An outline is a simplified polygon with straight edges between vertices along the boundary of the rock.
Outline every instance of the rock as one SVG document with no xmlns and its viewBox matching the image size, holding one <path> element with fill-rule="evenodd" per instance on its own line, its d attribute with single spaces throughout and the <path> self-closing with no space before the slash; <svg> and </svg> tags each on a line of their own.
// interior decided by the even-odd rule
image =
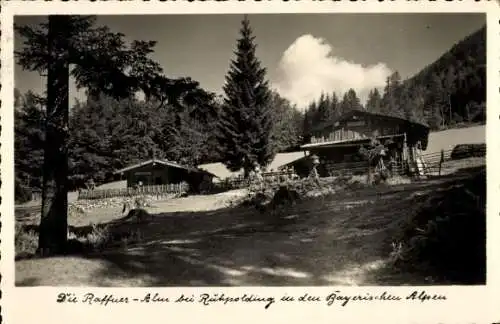
<svg viewBox="0 0 500 324">
<path fill-rule="evenodd" d="M 271 203 L 274 207 L 281 205 L 289 204 L 293 204 L 300 200 L 300 196 L 298 192 L 294 189 L 290 189 L 289 187 L 285 186 L 280 186 L 280 187 L 276 193 L 275 193 Z"/>
<path fill-rule="evenodd" d="M 270 197 L 265 194 L 261 192 L 255 195 L 252 200 L 252 204 L 256 207 L 255 208 L 261 212 L 264 212 L 266 208 L 270 201 Z"/>
</svg>

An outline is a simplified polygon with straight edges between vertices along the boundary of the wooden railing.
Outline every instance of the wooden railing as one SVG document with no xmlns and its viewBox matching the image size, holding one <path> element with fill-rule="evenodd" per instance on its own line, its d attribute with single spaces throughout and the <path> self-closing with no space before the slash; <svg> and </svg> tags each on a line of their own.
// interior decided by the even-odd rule
<svg viewBox="0 0 500 324">
<path fill-rule="evenodd" d="M 423 160 L 423 174 L 429 176 L 438 176 L 450 172 L 452 172 L 458 168 L 478 164 L 485 163 L 486 145 L 475 144 L 469 149 L 458 150 L 458 146 L 451 150 L 444 150 L 432 153 L 419 155 Z M 367 161 L 358 161 L 360 162 L 327 163 L 323 166 L 326 170 L 327 176 L 332 176 L 352 174 L 366 174 L 368 170 Z M 392 174 L 405 174 L 409 166 L 411 171 L 416 172 L 416 165 L 405 165 L 400 161 L 396 161 L 391 165 L 385 164 L 392 172 Z"/>
<path fill-rule="evenodd" d="M 291 179 L 299 178 L 293 170 L 280 170 L 282 171 L 264 172 L 262 173 L 263 181 L 269 183 L 284 183 Z M 251 179 L 246 179 L 242 175 L 232 178 L 226 179 L 226 180 L 216 184 L 213 186 L 215 190 L 223 190 L 238 189 L 247 188 L 251 183 Z"/>
<path fill-rule="evenodd" d="M 424 170 L 426 175 L 433 176 L 438 176 L 449 172 L 450 170 L 462 167 L 466 167 L 469 165 L 477 164 L 486 163 L 485 154 L 486 156 L 486 148 L 477 150 L 474 155 L 468 156 L 461 158 L 453 158 L 453 150 L 443 150 L 438 152 L 420 155 L 423 159 L 425 166 Z M 470 161 L 471 158 L 476 161 Z"/>
<path fill-rule="evenodd" d="M 368 170 L 368 161 L 359 161 L 357 162 L 349 162 L 327 163 L 324 166 L 325 170 L 328 176 L 351 175 L 360 175 L 367 174 Z M 385 161 L 384 163 L 386 168 L 387 168 L 394 174 L 403 174 L 405 170 L 405 167 L 401 161 L 395 161 L 392 163 Z"/>
<path fill-rule="evenodd" d="M 365 134 L 361 133 L 350 130 L 345 129 L 341 129 L 331 133 L 327 135 L 329 136 L 321 136 L 315 137 L 314 135 L 311 139 L 311 144 L 322 143 L 327 142 L 346 141 L 351 140 L 366 139 L 369 137 Z"/>
<path fill-rule="evenodd" d="M 187 192 L 190 186 L 185 183 L 180 183 L 178 184 L 174 184 L 156 185 L 146 186 L 115 189 L 109 189 L 87 190 L 79 192 L 78 199 L 102 199 L 116 197 L 121 197 L 143 195 L 160 195 L 181 194 Z"/>
</svg>

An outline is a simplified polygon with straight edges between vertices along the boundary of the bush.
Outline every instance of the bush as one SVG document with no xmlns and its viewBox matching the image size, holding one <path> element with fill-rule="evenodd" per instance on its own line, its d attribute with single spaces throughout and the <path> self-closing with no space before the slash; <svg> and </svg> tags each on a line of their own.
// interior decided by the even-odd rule
<svg viewBox="0 0 500 324">
<path fill-rule="evenodd" d="M 21 203 L 19 204 L 25 203 L 31 200 L 32 198 L 32 193 L 31 189 L 27 187 L 20 184 L 16 181 L 15 186 L 15 199 L 16 203 Z"/>
<path fill-rule="evenodd" d="M 105 247 L 107 246 L 111 239 L 111 236 L 107 226 L 99 226 L 95 224 L 92 224 L 92 232 L 87 235 L 86 240 L 87 244 L 95 250 L 100 250 Z"/>
<path fill-rule="evenodd" d="M 131 226 L 112 227 L 109 225 L 103 225 L 91 224 L 91 229 L 89 232 L 76 234 L 73 232 L 68 232 L 68 245 L 71 253 L 80 253 L 100 251 L 107 248 L 111 248 L 120 246 L 122 247 L 126 247 L 131 243 L 136 243 L 142 241 L 142 234 L 140 230 Z"/>
<path fill-rule="evenodd" d="M 458 159 L 462 159 L 472 157 L 484 157 L 486 154 L 486 146 L 485 142 L 480 144 L 460 144 L 455 146 L 452 151 L 451 155 L 451 159 L 455 160 Z"/>
<path fill-rule="evenodd" d="M 393 241 L 401 248 L 395 261 L 397 266 L 402 269 L 416 271 L 442 280 L 446 282 L 465 284 L 479 284 L 485 282 L 486 266 L 486 215 L 485 211 L 486 183 L 485 171 L 462 183 L 458 183 L 437 195 L 435 194 L 424 198 L 424 207 L 408 220 Z"/>
<path fill-rule="evenodd" d="M 68 215 L 69 219 L 74 219 L 85 216 L 85 210 L 80 206 L 73 204 L 69 204 L 68 207 Z"/>
<path fill-rule="evenodd" d="M 33 230 L 27 230 L 21 225 L 16 223 L 15 228 L 15 252 L 16 258 L 33 256 L 36 252 L 38 245 L 38 234 Z"/>
<path fill-rule="evenodd" d="M 274 208 L 284 205 L 294 204 L 300 200 L 300 196 L 298 192 L 294 189 L 290 188 L 290 186 L 280 186 L 279 188 L 274 195 L 272 199 L 271 203 Z"/>
<path fill-rule="evenodd" d="M 142 234 L 140 230 L 129 226 L 125 226 L 121 228 L 115 228 L 108 225 L 103 225 L 91 224 L 90 226 L 86 226 L 82 229 L 69 226 L 67 236 L 68 239 L 64 254 L 68 255 L 83 254 L 101 251 L 106 248 L 111 248 L 119 246 L 126 247 L 130 244 L 142 241 Z M 31 225 L 25 226 L 16 223 L 15 232 L 15 255 L 16 259 L 27 258 L 35 257 L 38 247 L 38 232 Z"/>
</svg>

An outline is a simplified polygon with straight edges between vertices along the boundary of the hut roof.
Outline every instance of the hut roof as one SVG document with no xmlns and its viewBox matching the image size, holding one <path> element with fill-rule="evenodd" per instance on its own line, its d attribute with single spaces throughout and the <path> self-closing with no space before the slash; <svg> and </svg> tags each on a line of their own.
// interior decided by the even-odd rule
<svg viewBox="0 0 500 324">
<path fill-rule="evenodd" d="M 278 153 L 271 162 L 266 168 L 267 171 L 276 171 L 281 167 L 289 164 L 304 157 L 304 151 L 300 151 L 298 152 Z"/>
<path fill-rule="evenodd" d="M 196 168 L 179 164 L 175 162 L 166 160 L 158 159 L 151 159 L 146 161 L 134 164 L 121 169 L 114 172 L 115 174 L 119 174 L 143 167 L 149 165 L 153 165 L 157 164 L 174 168 L 181 169 L 188 171 L 188 172 L 203 173 L 207 174 L 211 176 L 216 176 L 209 171 Z"/>
<path fill-rule="evenodd" d="M 281 167 L 289 164 L 304 157 L 304 150 L 299 152 L 294 152 L 280 153 L 276 154 L 274 158 L 271 162 L 266 168 L 267 171 L 275 170 L 276 171 Z M 240 170 L 235 172 L 230 171 L 223 163 L 219 162 L 218 163 L 214 163 L 199 165 L 198 167 L 214 174 L 221 180 L 235 176 L 242 175 L 244 171 Z"/>
</svg>

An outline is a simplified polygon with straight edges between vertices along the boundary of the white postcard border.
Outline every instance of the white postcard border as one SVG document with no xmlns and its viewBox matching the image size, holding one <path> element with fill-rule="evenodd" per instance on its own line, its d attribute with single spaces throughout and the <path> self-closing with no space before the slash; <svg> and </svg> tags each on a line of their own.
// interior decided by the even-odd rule
<svg viewBox="0 0 500 324">
<path fill-rule="evenodd" d="M 334 323 L 373 321 L 384 323 L 487 323 L 500 322 L 499 300 L 500 276 L 499 254 L 500 250 L 500 203 L 500 178 L 497 167 L 500 162 L 498 151 L 500 122 L 499 118 L 500 56 L 499 43 L 500 37 L 500 11 L 497 1 L 435 1 L 379 1 L 337 2 L 284 1 L 272 0 L 263 2 L 245 1 L 210 2 L 206 1 L 186 1 L 74 2 L 11 1 L 2 3 L 1 97 L 2 101 L 1 118 L 1 156 L 2 196 L 1 213 L 2 228 L 1 235 L 1 261 L 2 318 L 7 323 L 26 323 L 44 321 L 51 323 L 99 323 L 110 322 L 131 323 L 147 321 L 170 322 L 198 322 L 203 320 L 220 323 L 267 321 L 274 322 L 287 322 L 316 321 Z M 487 285 L 475 287 L 450 286 L 432 287 L 282 287 L 271 288 L 255 287 L 221 288 L 91 288 L 51 287 L 19 288 L 14 287 L 14 267 L 13 124 L 13 93 L 14 77 L 13 44 L 13 15 L 80 14 L 153 14 L 241 13 L 384 12 L 446 12 L 487 12 L 487 146 L 488 182 L 487 186 L 488 268 Z M 408 295 L 411 291 L 423 289 L 433 294 L 445 294 L 449 300 L 443 302 L 353 303 L 345 307 L 311 303 L 295 304 L 276 303 L 266 310 L 261 304 L 240 304 L 203 306 L 199 304 L 189 304 L 183 305 L 139 304 L 99 306 L 56 304 L 57 293 L 66 292 L 81 295 L 87 292 L 141 297 L 149 292 L 158 292 L 173 299 L 181 294 L 190 295 L 205 292 L 232 295 L 251 293 L 269 296 L 302 295 L 307 292 L 311 295 L 325 296 L 336 290 L 349 294 L 375 294 L 385 290 L 393 294 Z"/>
</svg>

